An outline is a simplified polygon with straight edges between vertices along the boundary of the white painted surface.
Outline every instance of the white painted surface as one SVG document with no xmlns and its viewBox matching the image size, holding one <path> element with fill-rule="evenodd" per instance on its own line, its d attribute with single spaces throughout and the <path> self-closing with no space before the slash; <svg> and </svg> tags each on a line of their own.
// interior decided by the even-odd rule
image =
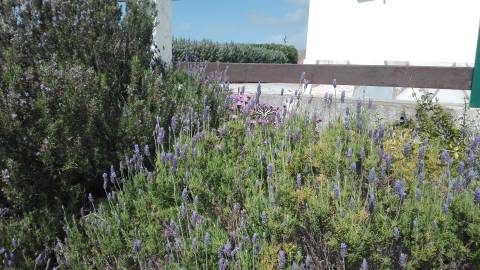
<svg viewBox="0 0 480 270">
<path fill-rule="evenodd" d="M 384 64 L 384 61 L 408 61 L 410 65 L 444 65 L 451 66 L 454 62 L 458 66 L 473 65 L 480 19 L 480 0 L 373 0 L 359 3 L 358 0 L 310 0 L 308 33 L 305 64 L 326 63 L 345 63 L 349 62 L 353 64 Z"/>
<path fill-rule="evenodd" d="M 171 26 L 172 10 L 172 0 L 156 0 L 157 18 L 156 26 L 154 30 L 153 37 L 154 44 L 156 45 L 160 52 L 159 53 L 162 60 L 170 67 L 172 60 L 172 30 Z"/>
</svg>

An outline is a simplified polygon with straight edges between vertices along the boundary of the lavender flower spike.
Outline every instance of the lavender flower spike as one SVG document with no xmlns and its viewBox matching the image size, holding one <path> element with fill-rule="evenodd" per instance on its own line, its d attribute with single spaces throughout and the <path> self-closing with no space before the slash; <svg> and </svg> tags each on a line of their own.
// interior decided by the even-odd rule
<svg viewBox="0 0 480 270">
<path fill-rule="evenodd" d="M 302 184 L 302 176 L 299 172 L 296 177 L 296 183 L 299 188 Z"/>
<path fill-rule="evenodd" d="M 134 252 L 139 253 L 141 250 L 142 244 L 142 240 L 138 239 L 137 238 L 134 242 L 133 248 Z"/>
<path fill-rule="evenodd" d="M 405 269 L 406 268 L 406 264 L 407 256 L 406 254 L 402 252 L 400 255 L 399 260 L 399 264 L 402 269 Z"/>
<path fill-rule="evenodd" d="M 345 243 L 341 243 L 340 248 L 340 256 L 344 259 L 347 255 L 347 251 L 348 247 Z"/>
<path fill-rule="evenodd" d="M 282 250 L 279 251 L 278 260 L 279 264 L 279 268 L 282 269 L 284 268 L 286 263 L 285 252 Z"/>
<path fill-rule="evenodd" d="M 340 188 L 338 183 L 336 183 L 333 190 L 335 199 L 337 199 L 338 200 L 340 196 Z"/>
<path fill-rule="evenodd" d="M 394 240 L 397 241 L 398 241 L 400 234 L 400 232 L 397 226 L 395 226 L 393 230 Z"/>
<path fill-rule="evenodd" d="M 476 205 L 479 205 L 480 203 L 480 187 L 479 187 L 475 190 L 474 195 L 474 196 L 473 200 Z"/>
<path fill-rule="evenodd" d="M 364 257 L 363 259 L 360 270 L 368 270 L 368 264 L 366 259 Z"/>
</svg>

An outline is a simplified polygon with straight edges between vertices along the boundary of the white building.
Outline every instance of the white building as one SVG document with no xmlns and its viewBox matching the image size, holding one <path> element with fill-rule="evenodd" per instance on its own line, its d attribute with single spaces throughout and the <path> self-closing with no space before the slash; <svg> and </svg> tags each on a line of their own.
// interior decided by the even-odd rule
<svg viewBox="0 0 480 270">
<path fill-rule="evenodd" d="M 473 66 L 475 59 L 476 45 L 480 19 L 480 0 L 310 0 L 309 16 L 305 64 L 349 63 L 354 64 L 397 64 L 445 66 Z M 457 102 L 462 101 L 465 94 L 460 91 L 437 91 L 438 96 L 448 92 L 449 102 L 454 94 Z M 403 94 L 398 91 L 390 91 L 392 98 L 403 99 L 411 99 L 411 89 Z"/>
</svg>

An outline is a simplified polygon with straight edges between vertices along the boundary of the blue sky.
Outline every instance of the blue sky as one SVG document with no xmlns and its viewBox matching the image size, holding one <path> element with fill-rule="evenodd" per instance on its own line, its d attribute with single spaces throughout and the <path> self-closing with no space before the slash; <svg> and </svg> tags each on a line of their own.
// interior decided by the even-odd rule
<svg viewBox="0 0 480 270">
<path fill-rule="evenodd" d="M 182 0 L 173 2 L 173 17 L 172 24 L 174 36 L 197 40 L 206 39 L 222 42 L 232 41 L 250 43 L 282 43 L 283 37 L 287 37 L 287 43 L 295 46 L 299 49 L 304 49 L 306 45 L 306 38 L 308 14 L 308 0 Z"/>
</svg>

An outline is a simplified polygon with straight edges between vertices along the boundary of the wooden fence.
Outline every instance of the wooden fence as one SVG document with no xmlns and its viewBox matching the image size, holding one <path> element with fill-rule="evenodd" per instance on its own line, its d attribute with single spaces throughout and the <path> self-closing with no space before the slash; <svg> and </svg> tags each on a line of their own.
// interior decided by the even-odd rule
<svg viewBox="0 0 480 270">
<path fill-rule="evenodd" d="M 253 83 L 257 82 L 268 83 L 298 83 L 302 72 L 310 84 L 331 84 L 333 79 L 336 79 L 339 84 L 348 85 L 379 86 L 449 89 L 467 90 L 471 89 L 473 68 L 467 67 L 394 66 L 356 65 L 313 65 L 291 64 L 261 64 L 239 63 L 208 63 L 206 70 L 207 73 L 217 71 L 221 71 L 227 69 L 226 76 L 228 81 L 236 83 Z"/>
</svg>

